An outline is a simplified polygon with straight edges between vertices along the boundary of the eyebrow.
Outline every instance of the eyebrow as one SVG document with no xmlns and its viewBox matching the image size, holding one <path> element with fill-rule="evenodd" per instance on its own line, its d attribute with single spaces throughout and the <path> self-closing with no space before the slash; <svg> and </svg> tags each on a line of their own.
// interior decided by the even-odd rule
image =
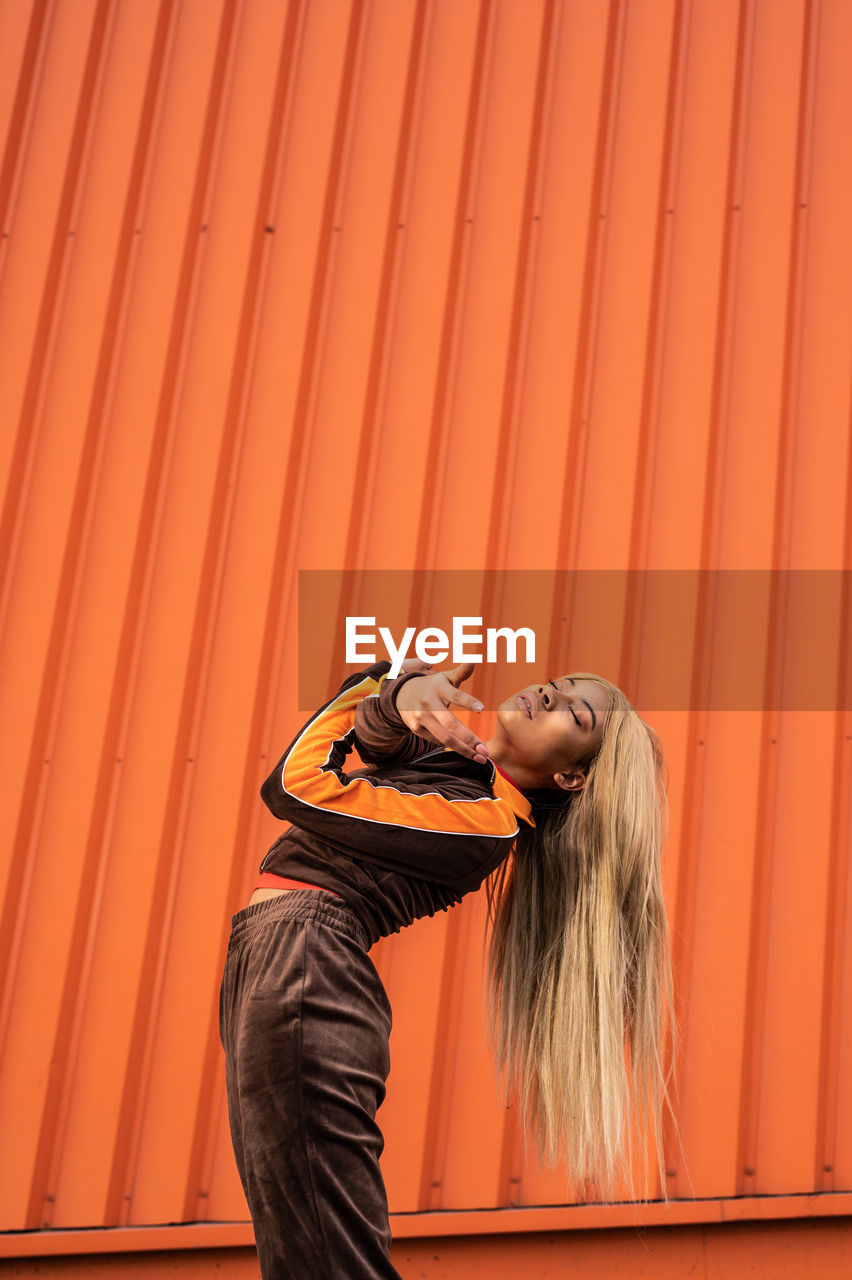
<svg viewBox="0 0 852 1280">
<path fill-rule="evenodd" d="M 593 730 L 596 727 L 597 721 L 596 715 L 594 710 L 590 703 L 585 699 L 580 699 L 589 710 L 591 717 L 591 726 Z M 567 677 L 572 687 L 575 685 L 575 680 L 571 677 Z"/>
</svg>

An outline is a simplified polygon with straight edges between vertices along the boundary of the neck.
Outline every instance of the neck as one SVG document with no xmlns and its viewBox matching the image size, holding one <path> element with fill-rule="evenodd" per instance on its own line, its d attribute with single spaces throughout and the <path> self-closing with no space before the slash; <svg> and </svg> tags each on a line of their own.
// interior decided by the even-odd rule
<svg viewBox="0 0 852 1280">
<path fill-rule="evenodd" d="M 521 791 L 540 790 L 553 785 L 553 780 L 549 776 L 543 779 L 515 760 L 506 751 L 502 742 L 492 738 L 486 744 L 490 759 L 511 782 L 516 787 Z"/>
</svg>

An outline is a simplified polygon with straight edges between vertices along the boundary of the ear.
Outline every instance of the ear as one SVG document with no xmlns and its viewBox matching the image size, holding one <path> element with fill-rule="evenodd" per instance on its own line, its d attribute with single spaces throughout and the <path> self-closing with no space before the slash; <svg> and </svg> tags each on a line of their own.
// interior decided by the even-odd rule
<svg viewBox="0 0 852 1280">
<path fill-rule="evenodd" d="M 586 783 L 586 774 L 578 770 L 572 770 L 558 772 L 553 775 L 555 785 L 561 789 L 567 791 L 579 791 L 583 789 Z"/>
</svg>

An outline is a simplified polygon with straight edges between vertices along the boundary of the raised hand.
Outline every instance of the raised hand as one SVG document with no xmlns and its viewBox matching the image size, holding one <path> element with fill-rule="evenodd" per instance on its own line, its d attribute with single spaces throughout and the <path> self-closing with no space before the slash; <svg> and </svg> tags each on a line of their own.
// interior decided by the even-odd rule
<svg viewBox="0 0 852 1280">
<path fill-rule="evenodd" d="M 457 719 L 450 709 L 454 705 L 478 712 L 483 711 L 483 704 L 459 687 L 476 669 L 472 663 L 461 664 L 446 672 L 431 672 L 425 664 L 406 660 L 404 671 L 406 674 L 421 670 L 425 673 L 406 681 L 397 694 L 396 708 L 407 727 L 420 736 L 450 748 L 481 763 L 488 761 L 487 748 L 480 738 Z"/>
</svg>

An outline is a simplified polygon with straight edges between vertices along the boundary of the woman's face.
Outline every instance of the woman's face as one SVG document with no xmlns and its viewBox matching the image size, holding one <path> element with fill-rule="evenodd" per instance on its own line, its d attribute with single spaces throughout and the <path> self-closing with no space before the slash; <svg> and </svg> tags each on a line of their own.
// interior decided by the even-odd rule
<svg viewBox="0 0 852 1280">
<path fill-rule="evenodd" d="M 605 686 L 593 680 L 576 680 L 567 675 L 557 679 L 529 686 L 510 696 L 497 710 L 497 731 L 488 746 L 491 757 L 508 771 L 521 787 L 560 787 L 567 790 L 579 790 L 585 784 L 585 775 L 579 764 L 593 755 L 600 745 L 604 723 L 610 704 L 610 695 Z"/>
</svg>

